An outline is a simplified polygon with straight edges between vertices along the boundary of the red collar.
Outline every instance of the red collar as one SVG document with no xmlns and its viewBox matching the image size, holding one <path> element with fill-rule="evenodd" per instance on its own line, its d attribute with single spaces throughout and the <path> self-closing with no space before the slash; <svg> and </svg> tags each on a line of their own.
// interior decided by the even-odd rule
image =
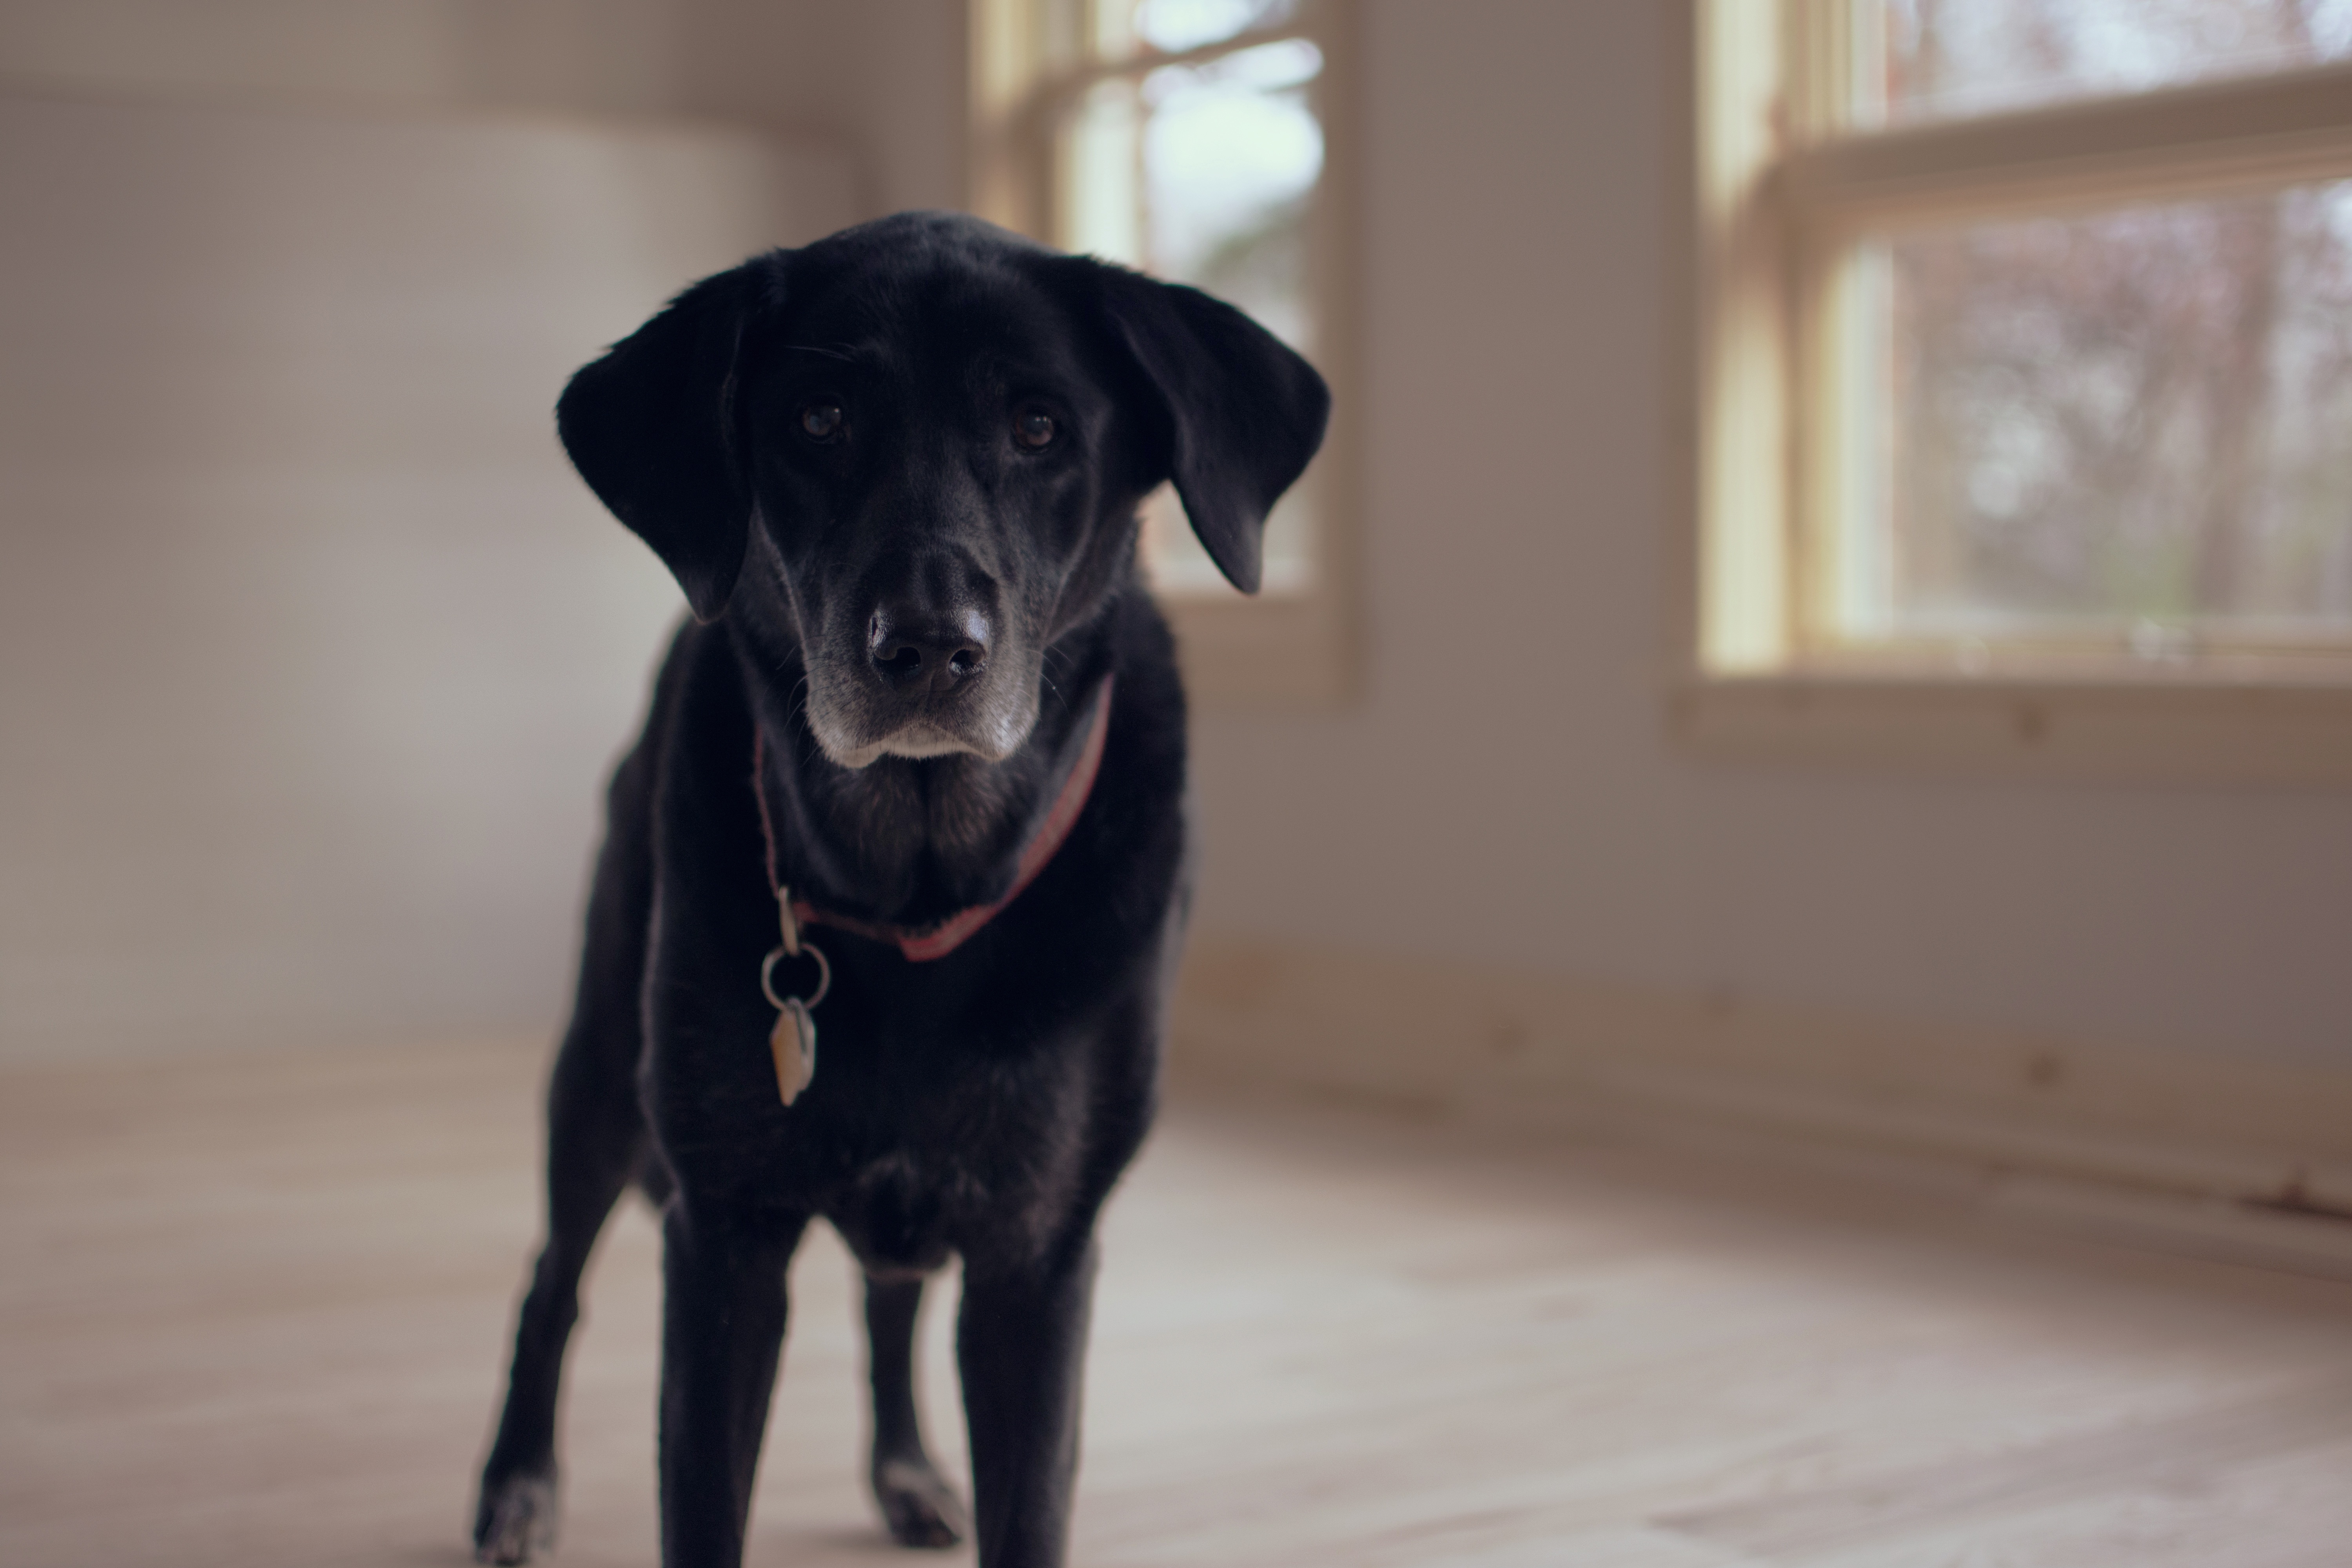
<svg viewBox="0 0 2352 1568">
<path fill-rule="evenodd" d="M 763 741 L 755 731 L 753 784 L 764 840 L 769 883 L 800 925 L 821 924 L 876 941 L 896 944 L 909 962 L 930 962 L 949 955 L 1008 906 L 1034 880 L 1066 841 L 1088 800 L 1098 773 L 1106 741 L 1113 679 L 1106 675 L 1097 689 L 1083 748 L 1045 817 L 1021 854 L 1013 884 L 1003 896 L 992 903 L 966 908 L 930 927 L 919 929 L 863 921 L 824 910 L 793 896 L 778 879 L 776 841 L 764 789 Z"/>
</svg>

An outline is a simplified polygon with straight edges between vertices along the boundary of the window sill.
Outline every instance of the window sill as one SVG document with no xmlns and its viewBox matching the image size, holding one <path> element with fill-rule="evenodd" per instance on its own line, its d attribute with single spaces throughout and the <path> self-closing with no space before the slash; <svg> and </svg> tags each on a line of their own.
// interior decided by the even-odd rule
<svg viewBox="0 0 2352 1568">
<path fill-rule="evenodd" d="M 1669 696 L 1670 726 L 1684 751 L 1707 760 L 1860 765 L 2011 777 L 2279 785 L 2329 789 L 2352 788 L 2352 685 L 2258 686 L 2116 680 L 1954 679 L 1838 674 L 1686 679 Z"/>
</svg>

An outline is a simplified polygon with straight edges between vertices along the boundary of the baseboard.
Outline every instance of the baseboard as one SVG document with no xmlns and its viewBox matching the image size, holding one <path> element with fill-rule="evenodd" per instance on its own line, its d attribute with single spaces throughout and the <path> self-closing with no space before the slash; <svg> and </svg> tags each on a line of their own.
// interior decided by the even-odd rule
<svg viewBox="0 0 2352 1568">
<path fill-rule="evenodd" d="M 1938 1165 L 1981 1179 L 1984 1192 L 2007 1208 L 2084 1226 L 2105 1215 L 2118 1232 L 2175 1229 L 2188 1251 L 2309 1255 L 2320 1273 L 2352 1274 L 2352 1075 L 1917 1025 L 1727 994 L 1692 995 L 1492 967 L 1203 935 L 1193 941 L 1174 1012 L 1170 1066 L 1178 1080 L 1255 1086 L 1539 1129 L 1631 1122 L 1733 1140 Z"/>
</svg>

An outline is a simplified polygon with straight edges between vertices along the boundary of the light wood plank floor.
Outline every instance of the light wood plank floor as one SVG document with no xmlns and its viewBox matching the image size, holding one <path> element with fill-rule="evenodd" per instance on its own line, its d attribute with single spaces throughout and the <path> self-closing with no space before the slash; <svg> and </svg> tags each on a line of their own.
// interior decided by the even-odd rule
<svg viewBox="0 0 2352 1568">
<path fill-rule="evenodd" d="M 1597 1141 L 1554 1148 L 1368 1114 L 1179 1103 L 1113 1207 L 1096 1333 L 1076 1560 L 1084 1564 L 1591 1564 L 1598 1568 L 1918 1568 L 1958 1563 L 2017 1568 L 2344 1568 L 2352 1563 L 2352 1287 L 2092 1247 L 2000 1226 L 1938 1199 Z M 536 1050 L 487 1047 L 6 1071 L 0 1095 L 0 1564 L 455 1565 L 534 1218 Z M 751 1561 L 763 1564 L 873 1564 L 892 1559 L 860 1490 L 859 1363 L 846 1260 L 826 1236 L 795 1262 L 793 1330 L 761 1481 Z M 651 1563 L 656 1237 L 636 1205 L 615 1223 L 596 1266 L 567 1402 L 568 1513 L 560 1565 Z M 927 1321 L 928 1402 L 938 1447 L 961 1466 L 945 1300 Z"/>
</svg>

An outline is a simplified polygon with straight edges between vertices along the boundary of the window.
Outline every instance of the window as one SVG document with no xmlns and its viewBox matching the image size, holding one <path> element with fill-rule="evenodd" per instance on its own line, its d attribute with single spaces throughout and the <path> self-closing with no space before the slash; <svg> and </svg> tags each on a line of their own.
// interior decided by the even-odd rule
<svg viewBox="0 0 2352 1568">
<path fill-rule="evenodd" d="M 2224 742 L 2208 721 L 2225 709 L 2294 731 L 2288 773 L 2352 768 L 2352 751 L 2312 726 L 2345 731 L 2352 686 L 2352 0 L 1698 0 L 1700 445 L 1693 643 L 1702 717 L 1805 707 L 1812 728 L 1908 697 L 1913 731 L 1974 711 L 1953 694 L 1975 689 L 2000 706 L 1987 732 L 2038 743 L 2095 696 L 2158 751 L 2167 712 L 2200 714 L 2196 747 Z"/>
<path fill-rule="evenodd" d="M 1194 687 L 1213 697 L 1330 698 L 1344 689 L 1344 476 L 1349 403 L 1343 384 L 1347 283 L 1338 236 L 1345 219 L 1335 123 L 1346 42 L 1340 5 L 1327 0 L 974 0 L 975 208 L 983 216 L 1066 249 L 1094 254 L 1228 298 L 1312 360 L 1334 384 L 1339 404 L 1324 453 L 1268 520 L 1263 590 L 1255 602 L 1233 593 L 1192 534 L 1172 489 L 1164 486 L 1144 507 L 1143 556 L 1155 590 L 1175 622 Z"/>
</svg>

